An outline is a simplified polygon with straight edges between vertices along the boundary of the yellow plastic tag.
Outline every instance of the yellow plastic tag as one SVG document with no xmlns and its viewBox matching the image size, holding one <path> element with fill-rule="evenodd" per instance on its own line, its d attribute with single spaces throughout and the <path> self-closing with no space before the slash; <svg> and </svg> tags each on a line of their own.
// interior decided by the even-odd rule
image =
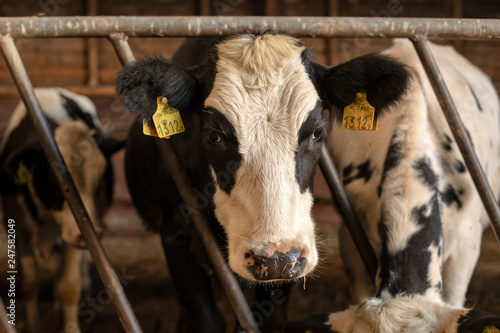
<svg viewBox="0 0 500 333">
<path fill-rule="evenodd" d="M 17 171 L 16 183 L 22 185 L 28 184 L 30 179 L 30 173 L 29 169 L 25 166 L 23 162 L 19 162 L 19 165 Z"/>
<path fill-rule="evenodd" d="M 155 125 L 155 129 L 157 134 L 160 138 L 170 138 L 170 136 L 183 132 L 185 129 L 180 114 L 178 110 L 168 105 L 168 102 L 166 97 L 159 96 L 157 99 L 157 108 L 156 112 L 153 116 L 153 121 Z"/>
<path fill-rule="evenodd" d="M 371 106 L 368 102 L 366 97 L 366 93 L 362 92 L 358 92 L 356 95 L 356 100 L 352 103 L 344 108 L 342 123 L 342 128 L 349 130 L 362 130 L 373 131 L 377 129 L 378 122 L 375 118 L 375 108 Z"/>
<path fill-rule="evenodd" d="M 483 333 L 500 333 L 500 331 L 497 327 L 493 326 L 488 326 L 487 328 L 486 326 L 482 332 Z"/>
<path fill-rule="evenodd" d="M 148 124 L 144 118 L 143 123 L 143 133 L 146 135 L 150 136 L 159 137 L 154 126 Z"/>
</svg>

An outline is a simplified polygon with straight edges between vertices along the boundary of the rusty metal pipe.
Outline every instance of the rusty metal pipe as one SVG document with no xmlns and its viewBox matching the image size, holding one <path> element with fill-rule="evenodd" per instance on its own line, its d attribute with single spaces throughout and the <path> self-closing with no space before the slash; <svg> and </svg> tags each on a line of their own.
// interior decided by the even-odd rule
<svg viewBox="0 0 500 333">
<path fill-rule="evenodd" d="M 490 19 L 453 19 L 431 18 L 393 18 L 371 17 L 247 17 L 224 17 L 208 16 L 204 17 L 184 16 L 145 17 L 133 16 L 122 17 L 108 16 L 89 16 L 85 17 L 8 17 L 0 18 L 0 34 L 10 34 L 13 38 L 82 37 L 107 37 L 113 33 L 123 33 L 131 37 L 178 37 L 201 36 L 217 36 L 245 32 L 259 32 L 270 29 L 279 32 L 303 37 L 396 38 L 408 38 L 417 34 L 424 34 L 433 39 L 500 39 L 500 20 Z"/>
<path fill-rule="evenodd" d="M 489 185 L 488 181 L 475 152 L 470 138 L 464 125 L 457 111 L 456 107 L 443 79 L 436 62 L 427 43 L 427 37 L 423 35 L 416 35 L 411 38 L 417 52 L 443 111 L 459 148 L 465 161 L 466 165 L 473 180 L 479 195 L 490 219 L 490 223 L 497 239 L 500 243 L 500 208 Z"/>
<path fill-rule="evenodd" d="M 103 282 L 108 291 L 126 332 L 142 332 L 128 301 L 118 278 L 110 264 L 96 234 L 91 221 L 65 163 L 55 142 L 51 131 L 41 109 L 26 71 L 14 42 L 10 36 L 0 36 L 0 47 L 9 70 L 36 130 L 44 152 L 53 170 L 60 188 L 65 198 L 68 203 L 97 268 Z"/>
<path fill-rule="evenodd" d="M 368 274 L 373 282 L 375 283 L 376 274 L 378 266 L 378 260 L 365 232 L 354 210 L 346 193 L 337 170 L 333 163 L 325 145 L 322 149 L 319 164 L 321 170 L 332 195 L 333 200 L 343 219 L 364 264 Z"/>
<path fill-rule="evenodd" d="M 216 272 L 237 316 L 241 326 L 245 332 L 259 333 L 259 330 L 245 297 L 233 274 L 229 269 L 216 241 L 215 237 L 206 220 L 200 211 L 194 207 L 195 198 L 190 181 L 178 158 L 171 141 L 167 139 L 158 139 L 158 146 L 162 152 L 162 156 L 179 193 L 185 205 L 187 205 L 192 213 L 191 218 L 201 237 L 202 241 Z M 115 34 L 108 36 L 123 66 L 135 60 L 134 59 L 133 53 L 127 40 L 127 36 L 123 34 Z"/>
</svg>

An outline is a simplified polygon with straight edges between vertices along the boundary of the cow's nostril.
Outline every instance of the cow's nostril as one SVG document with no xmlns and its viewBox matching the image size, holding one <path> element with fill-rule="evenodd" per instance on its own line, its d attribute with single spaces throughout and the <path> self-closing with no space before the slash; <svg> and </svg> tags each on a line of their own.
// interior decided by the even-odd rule
<svg viewBox="0 0 500 333">
<path fill-rule="evenodd" d="M 307 263 L 307 259 L 304 255 L 304 249 L 297 248 L 293 248 L 289 251 L 285 252 L 275 251 L 270 255 L 265 252 L 257 252 L 257 254 L 252 251 L 248 251 L 244 255 L 248 269 L 256 280 L 283 280 L 292 279 L 298 277 L 302 272 Z"/>
</svg>

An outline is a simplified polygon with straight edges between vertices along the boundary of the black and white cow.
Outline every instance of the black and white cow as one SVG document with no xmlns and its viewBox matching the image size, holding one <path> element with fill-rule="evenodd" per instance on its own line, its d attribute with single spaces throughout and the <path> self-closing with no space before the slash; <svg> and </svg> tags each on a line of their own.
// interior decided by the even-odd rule
<svg viewBox="0 0 500 333">
<path fill-rule="evenodd" d="M 62 309 L 64 317 L 64 332 L 79 332 L 78 315 L 78 307 L 82 286 L 82 259 L 85 244 L 70 209 L 57 183 L 58 175 L 53 172 L 44 154 L 33 125 L 27 114 L 24 104 L 21 101 L 13 113 L 0 146 L 0 190 L 4 221 L 7 225 L 9 219 L 15 221 L 16 251 L 21 273 L 21 287 L 26 305 L 27 326 L 28 332 L 39 332 L 39 320 L 37 306 L 38 280 L 44 268 L 54 270 L 53 247 L 61 237 L 63 241 L 62 258 L 55 287 L 56 305 Z M 102 218 L 111 201 L 113 180 L 109 156 L 122 147 L 124 143 L 102 137 L 94 105 L 88 97 L 75 94 L 60 88 L 36 88 L 35 93 L 53 132 L 54 137 L 96 230 L 99 234 L 102 229 Z"/>
<path fill-rule="evenodd" d="M 171 106 L 180 110 L 186 131 L 171 138 L 178 155 L 193 184 L 198 206 L 209 220 L 223 246 L 227 240 L 227 257 L 231 269 L 244 280 L 256 282 L 270 282 L 291 280 L 303 277 L 312 272 L 318 261 L 314 222 L 311 214 L 313 177 L 326 134 L 322 111 L 325 107 L 340 110 L 354 101 L 357 92 L 364 91 L 371 97 L 370 102 L 379 112 L 403 96 L 409 82 L 409 74 L 403 65 L 386 55 L 367 55 L 333 68 L 314 63 L 310 51 L 299 41 L 289 36 L 269 33 L 255 35 L 245 34 L 222 39 L 189 40 L 177 53 L 172 61 L 159 57 L 143 59 L 124 67 L 116 79 L 117 90 L 127 108 L 138 116 L 140 121 L 132 127 L 127 143 L 126 175 L 132 197 L 142 218 L 160 232 L 170 272 L 182 305 L 183 329 L 187 332 L 225 332 L 224 322 L 215 305 L 210 279 L 211 270 L 200 244 L 199 237 L 189 219 L 190 211 L 185 209 L 164 164 L 158 144 L 158 138 L 143 135 L 142 120 L 152 123 L 158 96 L 165 96 Z M 285 323 L 286 311 L 281 309 L 265 320 L 260 316 L 263 331 L 278 329 Z M 257 302 L 270 302 L 271 288 L 257 292 Z"/>
<path fill-rule="evenodd" d="M 328 140 L 331 153 L 342 175 L 345 188 L 379 258 L 379 267 L 376 285 L 371 284 L 347 231 L 340 231 L 341 253 L 351 285 L 351 294 L 357 306 L 329 317 L 328 324 L 334 332 L 481 332 L 491 325 L 491 332 L 499 332 L 500 318 L 472 310 L 462 309 L 467 288 L 479 255 L 483 229 L 488 225 L 488 220 L 477 192 L 431 86 L 410 40 L 397 40 L 386 53 L 406 63 L 412 72 L 412 85 L 406 97 L 378 122 L 378 130 L 373 132 L 347 131 L 335 125 Z M 450 47 L 431 44 L 431 49 L 466 127 L 476 151 L 495 194 L 500 191 L 500 123 L 499 100 L 494 87 L 486 75 Z"/>
</svg>

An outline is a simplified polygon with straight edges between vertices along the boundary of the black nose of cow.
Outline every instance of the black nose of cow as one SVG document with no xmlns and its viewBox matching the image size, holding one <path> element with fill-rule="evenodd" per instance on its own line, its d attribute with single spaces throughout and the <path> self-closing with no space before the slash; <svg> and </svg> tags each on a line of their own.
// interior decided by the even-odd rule
<svg viewBox="0 0 500 333">
<path fill-rule="evenodd" d="M 293 248 L 289 251 L 284 253 L 276 250 L 270 257 L 267 252 L 257 252 L 249 251 L 245 253 L 245 260 L 247 264 L 247 268 L 256 280 L 277 280 L 292 279 L 298 277 L 301 273 L 306 265 L 307 261 L 300 248 Z"/>
</svg>

